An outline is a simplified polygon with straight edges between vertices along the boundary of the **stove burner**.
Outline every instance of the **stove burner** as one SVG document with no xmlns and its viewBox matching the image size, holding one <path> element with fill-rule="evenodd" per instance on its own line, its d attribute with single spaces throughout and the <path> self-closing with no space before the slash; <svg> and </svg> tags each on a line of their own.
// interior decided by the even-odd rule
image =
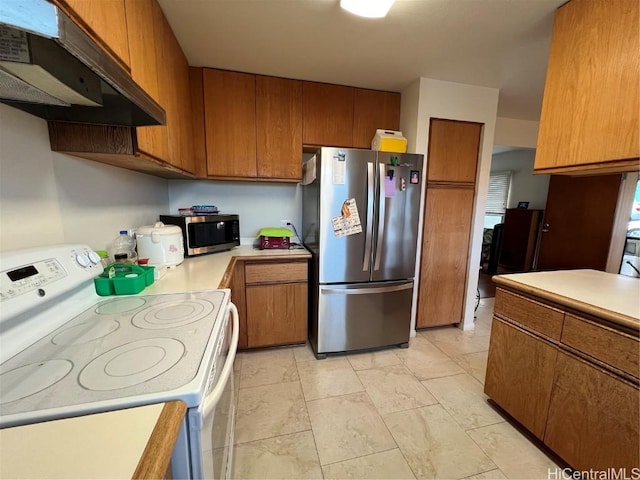
<svg viewBox="0 0 640 480">
<path fill-rule="evenodd" d="M 190 324 L 198 321 L 212 313 L 214 309 L 214 305 L 209 301 L 198 299 L 184 299 L 175 301 L 160 303 L 141 311 L 134 315 L 132 321 L 133 325 L 143 329 L 162 329 L 178 327 Z"/>
<path fill-rule="evenodd" d="M 90 390 L 105 391 L 128 387 L 139 384 L 156 377 L 168 370 L 181 359 L 185 351 L 184 343 L 171 338 L 153 338 L 133 342 L 122 345 L 104 353 L 90 362 L 82 371 L 79 376 L 79 383 L 84 387 Z"/>
<path fill-rule="evenodd" d="M 83 344 L 106 336 L 118 329 L 120 325 L 116 320 L 105 320 L 98 323 L 83 323 L 67 328 L 56 335 L 50 340 L 54 345 L 65 346 Z"/>
<path fill-rule="evenodd" d="M 137 297 L 131 297 L 129 298 L 119 298 L 108 300 L 99 304 L 95 309 L 95 313 L 103 315 L 110 315 L 124 313 L 142 307 L 146 302 L 145 298 Z"/>
<path fill-rule="evenodd" d="M 30 396 L 43 390 L 53 385 L 64 378 L 73 368 L 73 363 L 67 360 L 54 359 L 25 365 L 0 374 L 0 385 L 2 385 L 2 394 L 0 404 L 4 404 Z"/>
</svg>

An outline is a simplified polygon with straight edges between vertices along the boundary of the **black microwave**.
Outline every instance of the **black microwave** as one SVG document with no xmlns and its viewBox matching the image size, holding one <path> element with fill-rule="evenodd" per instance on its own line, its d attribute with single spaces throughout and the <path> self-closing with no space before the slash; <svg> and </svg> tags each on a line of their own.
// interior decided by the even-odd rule
<svg viewBox="0 0 640 480">
<path fill-rule="evenodd" d="M 214 215 L 191 215 L 187 216 L 173 215 L 160 215 L 160 221 L 169 225 L 177 225 L 182 229 L 185 255 L 192 256 L 228 250 L 240 244 L 239 216 L 234 214 L 216 214 Z"/>
</svg>

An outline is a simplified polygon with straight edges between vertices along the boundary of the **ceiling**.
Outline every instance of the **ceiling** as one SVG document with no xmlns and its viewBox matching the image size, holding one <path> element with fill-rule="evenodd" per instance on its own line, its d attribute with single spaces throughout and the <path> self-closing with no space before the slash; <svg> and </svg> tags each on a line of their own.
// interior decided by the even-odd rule
<svg viewBox="0 0 640 480">
<path fill-rule="evenodd" d="M 339 7 L 339 0 L 158 0 L 191 65 L 210 67 L 383 90 L 400 91 L 418 77 L 422 77 L 496 88 L 500 89 L 498 116 L 528 120 L 539 120 L 554 9 L 567 0 L 397 0 L 385 19 L 364 19 L 350 14 Z"/>
</svg>

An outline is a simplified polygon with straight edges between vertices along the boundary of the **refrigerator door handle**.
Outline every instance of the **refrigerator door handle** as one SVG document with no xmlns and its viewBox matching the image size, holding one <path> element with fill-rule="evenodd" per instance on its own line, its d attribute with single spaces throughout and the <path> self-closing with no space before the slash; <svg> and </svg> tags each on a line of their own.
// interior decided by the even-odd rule
<svg viewBox="0 0 640 480">
<path fill-rule="evenodd" d="M 324 294 L 359 295 L 377 293 L 383 293 L 399 291 L 411 289 L 413 288 L 413 282 L 405 283 L 398 285 L 383 287 L 348 288 L 347 289 L 333 288 L 321 288 L 321 293 Z"/>
<path fill-rule="evenodd" d="M 365 246 L 362 271 L 368 271 L 370 267 L 373 221 L 373 210 L 374 188 L 374 164 L 368 161 L 367 166 L 367 226 L 365 236 Z"/>
<path fill-rule="evenodd" d="M 385 207 L 386 191 L 385 187 L 386 167 L 384 163 L 380 163 L 380 169 L 379 173 L 380 179 L 379 186 L 380 184 L 379 200 L 378 223 L 378 227 L 376 247 L 374 254 L 375 261 L 374 266 L 375 271 L 379 270 L 380 266 L 380 262 L 383 240 L 384 240 L 385 218 Z"/>
</svg>

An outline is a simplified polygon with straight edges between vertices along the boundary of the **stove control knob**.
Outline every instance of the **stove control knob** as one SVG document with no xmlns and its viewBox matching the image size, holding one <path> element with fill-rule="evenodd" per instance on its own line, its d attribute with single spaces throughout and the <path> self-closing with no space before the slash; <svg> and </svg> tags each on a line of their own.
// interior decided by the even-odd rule
<svg viewBox="0 0 640 480">
<path fill-rule="evenodd" d="M 76 257 L 76 262 L 81 266 L 84 268 L 88 267 L 91 263 L 88 256 L 84 254 L 78 254 Z"/>
<path fill-rule="evenodd" d="M 98 264 L 101 262 L 101 258 L 100 257 L 96 252 L 92 251 L 91 250 L 88 254 L 88 257 L 90 261 L 94 264 Z"/>
</svg>

